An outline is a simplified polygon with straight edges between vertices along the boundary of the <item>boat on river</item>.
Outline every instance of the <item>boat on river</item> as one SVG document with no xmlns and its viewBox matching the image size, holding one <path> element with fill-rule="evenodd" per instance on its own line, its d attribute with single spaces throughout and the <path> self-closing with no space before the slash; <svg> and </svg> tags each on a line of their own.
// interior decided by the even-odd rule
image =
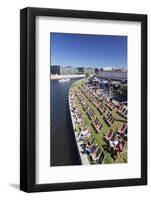
<svg viewBox="0 0 151 200">
<path fill-rule="evenodd" d="M 71 81 L 70 80 L 70 78 L 63 78 L 58 80 L 60 83 L 65 82 Z"/>
</svg>

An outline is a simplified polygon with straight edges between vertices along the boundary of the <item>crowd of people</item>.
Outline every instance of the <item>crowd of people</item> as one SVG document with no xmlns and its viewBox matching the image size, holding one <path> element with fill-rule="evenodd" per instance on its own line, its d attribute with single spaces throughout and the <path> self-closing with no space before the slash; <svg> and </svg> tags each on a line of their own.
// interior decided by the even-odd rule
<svg viewBox="0 0 151 200">
<path fill-rule="evenodd" d="M 116 105 L 112 102 L 107 100 L 102 91 L 98 87 L 98 89 L 90 87 L 85 84 L 82 85 L 75 89 L 77 90 L 70 89 L 70 97 L 71 111 L 75 126 L 74 126 L 77 142 L 80 142 L 81 149 L 80 153 L 88 156 L 89 162 L 94 164 L 97 163 L 103 163 L 106 155 L 105 151 L 106 152 L 110 152 L 113 160 L 116 160 L 118 154 L 122 153 L 127 140 L 127 123 L 123 123 L 119 129 L 113 132 L 112 125 L 114 124 L 115 120 L 111 112 L 114 110 L 120 115 L 124 118 L 127 118 L 127 107 L 124 105 Z M 94 109 L 89 105 L 88 101 L 92 103 L 97 109 L 103 117 L 104 122 L 110 127 L 109 131 L 104 137 L 105 144 L 100 147 L 97 143 L 94 136 L 92 136 L 89 125 L 85 122 L 83 114 L 79 108 L 79 104 L 89 119 L 96 133 L 100 134 L 103 127 L 103 125 L 100 120 L 96 115 Z"/>
<path fill-rule="evenodd" d="M 78 98 L 78 93 L 76 90 L 76 95 L 73 95 L 73 93 L 71 89 L 69 96 L 70 94 L 70 100 L 71 114 L 73 118 L 74 128 L 76 139 L 77 142 L 81 144 L 80 145 L 81 148 L 79 150 L 82 157 L 84 153 L 88 158 L 90 164 L 101 164 L 103 161 L 105 157 L 105 155 L 103 151 L 101 150 L 99 146 L 96 142 L 95 138 L 92 137 L 91 132 L 89 129 L 88 125 L 85 123 L 81 113 L 76 103 L 76 101 L 79 101 L 79 104 L 82 99 Z"/>
</svg>

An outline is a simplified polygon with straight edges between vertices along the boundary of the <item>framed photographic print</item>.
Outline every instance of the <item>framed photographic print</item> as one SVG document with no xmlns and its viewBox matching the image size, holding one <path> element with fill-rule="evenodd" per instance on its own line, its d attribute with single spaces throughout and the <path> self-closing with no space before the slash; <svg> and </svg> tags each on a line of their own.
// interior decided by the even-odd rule
<svg viewBox="0 0 151 200">
<path fill-rule="evenodd" d="M 109 187 L 116 187 L 138 185 L 147 185 L 147 16 L 142 14 L 133 14 L 100 12 L 69 10 L 38 8 L 26 8 L 21 10 L 20 15 L 20 128 L 20 189 L 27 192 L 98 188 Z"/>
</svg>

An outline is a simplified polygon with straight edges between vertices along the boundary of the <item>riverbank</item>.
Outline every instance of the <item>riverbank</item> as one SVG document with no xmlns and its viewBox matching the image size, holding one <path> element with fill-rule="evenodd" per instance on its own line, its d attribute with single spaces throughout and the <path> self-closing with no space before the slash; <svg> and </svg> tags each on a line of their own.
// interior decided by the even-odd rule
<svg viewBox="0 0 151 200">
<path fill-rule="evenodd" d="M 69 75 L 61 75 L 55 74 L 57 75 L 50 75 L 50 79 L 53 80 L 65 79 L 70 78 L 70 79 L 79 78 L 84 78 L 85 76 L 86 75 L 82 74 L 77 75 L 79 74 Z"/>
<path fill-rule="evenodd" d="M 69 101 L 69 107 L 71 118 L 73 129 L 75 139 L 77 146 L 77 148 L 81 162 L 82 166 L 83 165 L 87 164 L 88 165 L 90 164 L 88 159 L 87 155 L 82 153 L 83 150 L 81 145 L 84 143 L 81 141 L 78 142 L 78 136 L 76 130 L 76 121 L 74 117 L 73 108 L 73 101 L 72 90 L 72 86 L 69 91 L 69 97 L 68 95 Z"/>
<path fill-rule="evenodd" d="M 74 133 L 81 160 L 83 159 L 82 164 L 96 164 L 123 163 L 127 163 L 127 106 L 117 101 L 117 105 L 113 100 L 108 100 L 103 91 L 99 87 L 97 88 L 93 86 L 89 86 L 83 79 L 75 82 L 71 87 L 69 94 L 69 103 L 70 111 L 72 119 Z M 87 154 L 85 147 L 85 145 L 89 147 L 91 143 L 91 151 L 93 148 L 93 152 Z"/>
</svg>

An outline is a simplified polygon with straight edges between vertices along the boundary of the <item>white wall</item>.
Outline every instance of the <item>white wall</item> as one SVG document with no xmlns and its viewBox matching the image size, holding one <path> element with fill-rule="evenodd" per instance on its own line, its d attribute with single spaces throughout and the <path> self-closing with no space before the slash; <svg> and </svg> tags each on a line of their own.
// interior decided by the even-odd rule
<svg viewBox="0 0 151 200">
<path fill-rule="evenodd" d="M 0 199 L 15 199 L 17 200 L 22 199 L 33 200 L 44 199 L 46 200 L 51 198 L 60 199 L 64 198 L 67 199 L 93 199 L 115 199 L 119 198 L 125 200 L 133 198 L 148 199 L 151 194 L 151 186 L 130 187 L 92 190 L 72 191 L 59 192 L 27 194 L 18 190 L 19 178 L 19 9 L 29 6 L 44 7 L 56 8 L 79 9 L 106 11 L 120 12 L 143 13 L 148 14 L 149 36 L 151 32 L 150 20 L 151 14 L 150 16 L 151 5 L 149 0 L 136 1 L 128 0 L 120 1 L 122 0 L 107 0 L 103 1 L 99 0 L 77 0 L 73 1 L 69 0 L 45 0 L 41 1 L 27 0 L 26 1 L 20 0 L 7 0 L 1 1 L 0 8 L 0 56 L 0 127 Z M 151 149 L 150 138 L 151 140 L 150 134 L 148 139 L 149 143 L 149 153 Z M 151 174 L 149 170 L 149 185 L 151 182 Z M 149 157 L 149 169 L 151 165 L 151 160 Z M 151 43 L 150 38 L 148 38 L 148 44 Z M 149 51 L 148 55 L 150 54 L 150 44 L 149 46 Z M 149 115 L 149 121 L 151 120 L 151 115 Z M 150 57 L 149 61 L 148 65 L 150 65 Z M 150 74 L 150 68 L 148 74 Z"/>
</svg>

